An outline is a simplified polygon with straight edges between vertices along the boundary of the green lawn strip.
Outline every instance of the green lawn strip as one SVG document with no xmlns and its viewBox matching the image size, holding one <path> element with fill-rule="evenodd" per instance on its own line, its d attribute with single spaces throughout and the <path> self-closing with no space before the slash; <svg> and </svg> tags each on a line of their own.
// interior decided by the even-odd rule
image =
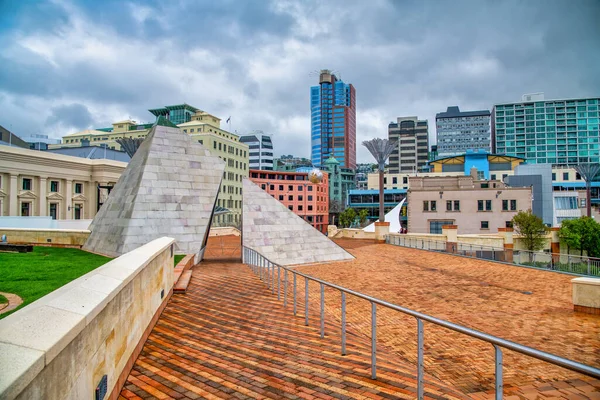
<svg viewBox="0 0 600 400">
<path fill-rule="evenodd" d="M 0 305 L 3 304 L 4 304 L 8 303 L 8 299 L 5 296 L 1 295 L 0 296 Z"/>
<path fill-rule="evenodd" d="M 0 253 L 0 292 L 14 293 L 23 299 L 23 303 L 18 309 L 38 299 L 77 278 L 89 272 L 111 260 L 110 258 L 76 249 L 66 248 L 34 247 L 32 253 Z M 11 313 L 0 314 L 0 319 L 6 316 Z"/>
<path fill-rule="evenodd" d="M 174 255 L 174 265 L 176 266 L 179 262 L 180 261 L 185 257 L 187 256 L 185 255 Z"/>
</svg>

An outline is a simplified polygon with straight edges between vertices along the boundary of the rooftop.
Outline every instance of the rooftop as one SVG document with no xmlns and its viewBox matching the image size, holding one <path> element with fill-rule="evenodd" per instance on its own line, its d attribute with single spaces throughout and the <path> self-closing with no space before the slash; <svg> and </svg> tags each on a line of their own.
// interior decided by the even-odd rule
<svg viewBox="0 0 600 400">
<path fill-rule="evenodd" d="M 446 112 L 436 113 L 436 119 L 441 118 L 450 118 L 463 117 L 484 116 L 490 116 L 491 114 L 490 110 L 469 111 L 465 111 L 461 112 L 458 106 L 452 106 L 448 107 Z"/>
<path fill-rule="evenodd" d="M 319 286 L 311 283 L 309 290 L 309 326 L 304 325 L 304 280 L 299 281 L 297 317 L 292 313 L 292 289 L 290 276 L 285 306 L 282 283 L 281 300 L 246 266 L 240 263 L 240 237 L 210 237 L 204 262 L 194 268 L 194 275 L 186 295 L 172 297 L 145 344 L 121 392 L 121 398 L 234 398 L 354 398 L 358 399 L 415 398 L 416 323 L 413 318 L 378 308 L 377 313 L 378 380 L 370 380 L 370 304 L 364 301 L 347 297 L 347 356 L 340 356 L 340 300 L 338 291 L 325 291 L 325 337 L 319 335 Z M 570 275 L 548 272 L 365 241 L 347 239 L 336 242 L 357 257 L 356 261 L 301 267 L 299 271 L 381 299 L 542 350 L 596 366 L 600 355 L 600 316 L 574 313 L 571 304 Z M 425 398 L 493 398 L 493 349 L 490 345 L 425 323 Z M 550 398 L 597 398 L 600 393 L 600 382 L 505 350 L 504 355 L 504 398 L 527 399 Z"/>
</svg>

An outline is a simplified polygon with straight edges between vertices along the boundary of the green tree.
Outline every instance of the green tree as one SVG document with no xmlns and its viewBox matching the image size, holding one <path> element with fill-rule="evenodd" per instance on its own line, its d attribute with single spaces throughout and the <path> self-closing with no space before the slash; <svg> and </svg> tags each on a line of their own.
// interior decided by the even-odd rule
<svg viewBox="0 0 600 400">
<path fill-rule="evenodd" d="M 586 251 L 588 256 L 593 257 L 600 257 L 600 224 L 598 223 L 592 218 L 585 216 L 577 219 L 566 220 L 561 223 L 561 227 L 559 231 L 560 240 L 567 245 L 568 249 L 575 249 L 580 250 L 580 253 L 583 257 L 583 252 Z"/>
<path fill-rule="evenodd" d="M 361 209 L 358 214 L 358 215 L 361 225 L 365 223 L 367 219 L 369 213 L 367 209 Z"/>
<path fill-rule="evenodd" d="M 341 227 L 343 228 L 351 226 L 351 225 L 354 221 L 357 215 L 355 209 L 349 207 L 345 210 L 339 214 L 339 222 Z"/>
<path fill-rule="evenodd" d="M 531 210 L 520 211 L 513 217 L 512 221 L 515 232 L 520 235 L 525 248 L 530 251 L 535 251 L 543 249 L 546 239 L 547 228 L 544 224 L 542 219 L 534 214 L 533 214 Z"/>
</svg>

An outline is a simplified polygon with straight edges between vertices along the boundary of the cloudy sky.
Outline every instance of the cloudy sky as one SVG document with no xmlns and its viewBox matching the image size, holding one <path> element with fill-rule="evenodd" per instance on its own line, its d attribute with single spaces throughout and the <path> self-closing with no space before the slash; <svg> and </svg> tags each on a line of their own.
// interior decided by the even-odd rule
<svg viewBox="0 0 600 400">
<path fill-rule="evenodd" d="M 287 154 L 309 157 L 310 122 L 309 87 L 318 81 L 317 70 L 330 68 L 357 89 L 357 141 L 387 136 L 387 124 L 400 116 L 414 115 L 430 121 L 430 136 L 435 134 L 435 113 L 457 104 L 464 110 L 487 109 L 499 102 L 518 101 L 523 93 L 545 92 L 547 98 L 600 96 L 600 0 L 459 1 L 381 0 L 298 1 L 272 0 L 68 1 L 0 0 L 0 124 L 19 134 L 42 133 L 55 138 L 87 128 L 108 126 L 113 122 L 130 117 L 140 122 L 154 121 L 147 109 L 185 102 L 223 118 L 232 117 L 232 130 L 242 133 L 258 129 L 273 134 L 276 155 Z M 371 162 L 371 156 L 359 145 L 358 162 Z"/>
</svg>

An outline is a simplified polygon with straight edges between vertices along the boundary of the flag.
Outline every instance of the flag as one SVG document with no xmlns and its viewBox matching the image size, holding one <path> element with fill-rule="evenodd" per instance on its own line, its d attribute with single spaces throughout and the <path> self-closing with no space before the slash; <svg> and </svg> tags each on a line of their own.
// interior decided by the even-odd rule
<svg viewBox="0 0 600 400">
<path fill-rule="evenodd" d="M 231 118 L 232 117 L 228 117 L 228 120 L 227 118 L 226 123 L 229 123 Z"/>
</svg>

